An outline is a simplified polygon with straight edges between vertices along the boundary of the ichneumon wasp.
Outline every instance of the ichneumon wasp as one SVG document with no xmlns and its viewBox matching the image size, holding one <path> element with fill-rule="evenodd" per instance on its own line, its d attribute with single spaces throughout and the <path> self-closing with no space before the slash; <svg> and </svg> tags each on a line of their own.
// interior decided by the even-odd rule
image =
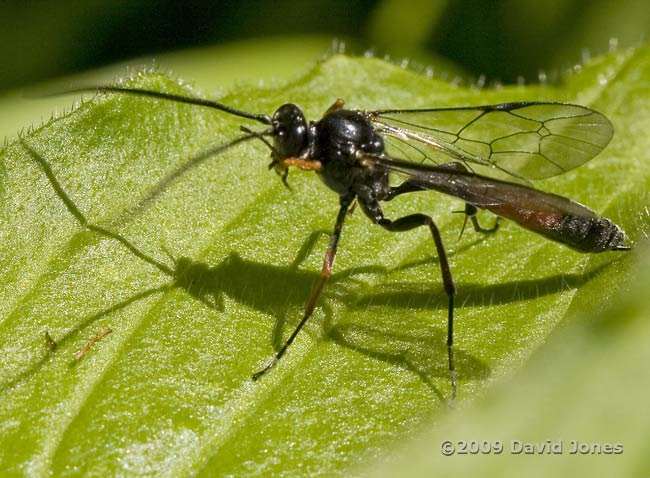
<svg viewBox="0 0 650 478">
<path fill-rule="evenodd" d="M 355 202 L 371 221 L 389 231 L 402 232 L 423 226 L 429 228 L 438 256 L 444 289 L 448 297 L 447 330 L 448 363 L 453 397 L 457 394 L 456 374 L 453 355 L 454 283 L 440 232 L 430 216 L 418 212 L 394 220 L 386 218 L 380 204 L 405 193 L 433 190 L 457 197 L 466 202 L 465 213 L 477 231 L 491 232 L 497 229 L 499 218 L 506 218 L 529 230 L 581 252 L 625 251 L 630 249 L 624 233 L 617 225 L 586 207 L 565 197 L 535 189 L 526 181 L 560 175 L 583 164 L 601 152 L 613 137 L 613 126 L 605 116 L 587 107 L 567 103 L 545 102 L 517 102 L 480 106 L 423 109 L 347 110 L 339 98 L 318 121 L 307 121 L 300 107 L 290 103 L 280 106 L 272 116 L 247 112 L 214 101 L 149 90 L 104 85 L 93 90 L 104 93 L 131 94 L 211 108 L 265 125 L 266 129 L 254 131 L 242 125 L 243 135 L 219 148 L 218 152 L 242 142 L 254 139 L 261 140 L 271 151 L 270 169 L 277 171 L 285 185 L 290 167 L 315 172 L 328 187 L 339 195 L 340 205 L 323 264 L 320 279 L 307 301 L 302 319 L 281 348 L 264 368 L 252 375 L 255 381 L 272 369 L 285 353 L 314 311 L 321 293 L 331 273 L 344 221 L 349 210 Z M 476 217 L 477 207 L 498 215 L 493 228 L 482 228 Z M 512 181 L 486 176 L 484 171 L 509 175 Z M 392 186 L 390 179 L 394 174 L 404 179 L 398 186 Z"/>
</svg>

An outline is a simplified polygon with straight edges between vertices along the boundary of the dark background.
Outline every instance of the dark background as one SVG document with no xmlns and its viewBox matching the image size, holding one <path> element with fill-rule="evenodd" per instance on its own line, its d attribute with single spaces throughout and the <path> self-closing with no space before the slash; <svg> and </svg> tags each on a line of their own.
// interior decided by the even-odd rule
<svg viewBox="0 0 650 478">
<path fill-rule="evenodd" d="M 435 62 L 441 57 L 457 65 L 471 77 L 485 76 L 488 81 L 515 82 L 519 79 L 535 80 L 540 70 L 559 71 L 583 60 L 586 55 L 602 53 L 610 49 L 610 38 L 617 37 L 619 47 L 635 45 L 647 39 L 650 28 L 650 3 L 646 0 L 548 0 L 541 2 L 510 0 L 459 0 L 455 1 L 387 0 L 309 0 L 305 1 L 271 0 L 163 0 L 154 2 L 139 0 L 5 0 L 0 3 L 0 89 L 20 87 L 35 81 L 83 70 L 134 57 L 184 48 L 225 43 L 244 39 L 312 34 L 345 39 L 350 46 L 347 51 L 360 52 L 372 47 L 379 54 L 404 55 L 424 63 Z"/>
</svg>

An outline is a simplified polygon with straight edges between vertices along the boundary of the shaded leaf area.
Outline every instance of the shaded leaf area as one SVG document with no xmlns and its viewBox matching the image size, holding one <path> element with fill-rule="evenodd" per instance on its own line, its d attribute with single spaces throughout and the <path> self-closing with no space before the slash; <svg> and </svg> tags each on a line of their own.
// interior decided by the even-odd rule
<svg viewBox="0 0 650 478">
<path fill-rule="evenodd" d="M 437 426 L 402 446 L 402 456 L 390 466 L 383 466 L 370 476 L 448 476 L 463 477 L 488 476 L 513 477 L 578 476 L 607 477 L 611 476 L 644 477 L 650 472 L 650 464 L 646 451 L 650 442 L 649 384 L 645 377 L 650 354 L 650 324 L 647 319 L 650 300 L 646 292 L 650 277 L 648 241 L 637 246 L 634 282 L 628 292 L 612 300 L 602 312 L 571 323 L 536 352 L 512 380 L 492 388 L 478 406 L 459 414 L 449 414 Z M 438 452 L 446 439 L 455 445 L 455 453 L 447 456 Z"/>
<path fill-rule="evenodd" d="M 388 457 L 397 444 L 447 413 L 450 388 L 446 359 L 446 301 L 430 235 L 426 230 L 390 235 L 355 211 L 345 225 L 334 274 L 312 320 L 277 368 L 255 384 L 250 374 L 262 367 L 297 324 L 305 301 L 319 276 L 322 257 L 337 209 L 337 198 L 307 172 L 290 174 L 291 193 L 267 169 L 269 151 L 256 142 L 241 143 L 214 157 L 205 153 L 238 136 L 240 122 L 218 112 L 146 98 L 102 95 L 2 150 L 0 168 L 0 265 L 0 469 L 14 476 L 351 476 L 370 460 Z M 287 100 L 301 105 L 310 119 L 319 117 L 337 97 L 346 98 L 351 109 L 470 105 L 522 100 L 572 101 L 593 107 L 612 119 L 617 134 L 604 154 L 566 175 L 539 183 L 542 188 L 573 197 L 622 225 L 633 243 L 645 237 L 648 227 L 648 110 L 650 63 L 647 49 L 622 51 L 593 61 L 559 87 L 524 87 L 484 90 L 459 88 L 377 60 L 333 56 L 294 83 L 272 90 L 241 88 L 222 99 L 227 105 L 268 114 Z M 459 406 L 472 400 L 493 381 L 519 368 L 562 322 L 607 303 L 628 281 L 633 254 L 580 255 L 508 224 L 489 237 L 466 231 L 459 240 L 461 202 L 429 193 L 400 197 L 385 207 L 388 218 L 419 211 L 432 214 L 443 232 L 458 290 L 456 366 L 459 374 Z M 134 86 L 194 95 L 200 94 L 158 75 L 143 75 L 132 81 Z M 73 355 L 98 333 L 112 329 L 78 361 Z M 46 331 L 58 346 L 47 346 Z"/>
</svg>

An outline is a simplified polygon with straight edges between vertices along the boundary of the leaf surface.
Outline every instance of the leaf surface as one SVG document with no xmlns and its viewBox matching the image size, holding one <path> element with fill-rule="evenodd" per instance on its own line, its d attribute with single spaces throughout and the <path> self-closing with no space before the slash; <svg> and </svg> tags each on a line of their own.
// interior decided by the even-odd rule
<svg viewBox="0 0 650 478">
<path fill-rule="evenodd" d="M 291 193 L 266 169 L 270 155 L 262 143 L 243 143 L 212 158 L 203 153 L 239 135 L 240 120 L 201 108 L 133 96 L 102 95 L 0 150 L 0 471 L 10 476 L 352 476 L 369 461 L 389 456 L 399 443 L 447 414 L 450 391 L 446 359 L 446 304 L 433 243 L 426 229 L 393 235 L 373 225 L 357 210 L 346 222 L 333 275 L 313 318 L 277 367 L 255 384 L 250 374 L 262 367 L 299 321 L 305 301 L 319 276 L 322 258 L 338 207 L 338 198 L 308 172 L 291 172 Z M 605 114 L 615 126 L 615 138 L 603 153 L 576 171 L 535 184 L 541 188 L 577 199 L 622 226 L 633 244 L 648 236 L 650 55 L 647 47 L 599 57 L 557 85 L 480 89 L 460 87 L 376 59 L 333 56 L 296 81 L 274 89 L 240 88 L 219 99 L 230 106 L 266 114 L 288 101 L 301 105 L 308 118 L 318 119 L 337 97 L 346 98 L 348 108 L 378 109 L 473 105 L 526 100 L 565 101 L 587 105 Z M 482 236 L 468 230 L 458 239 L 463 220 L 460 201 L 428 192 L 401 197 L 385 206 L 386 217 L 395 218 L 414 212 L 430 213 L 442 231 L 458 292 L 455 333 L 460 407 L 477 400 L 492 382 L 518 370 L 561 324 L 604 307 L 629 282 L 634 253 L 579 254 L 507 223 L 494 235 Z M 154 73 L 134 78 L 132 86 L 192 95 L 202 94 Z M 93 337 L 108 328 L 112 329 L 77 362 L 73 356 Z M 53 352 L 46 346 L 46 331 L 58 345 Z"/>
</svg>

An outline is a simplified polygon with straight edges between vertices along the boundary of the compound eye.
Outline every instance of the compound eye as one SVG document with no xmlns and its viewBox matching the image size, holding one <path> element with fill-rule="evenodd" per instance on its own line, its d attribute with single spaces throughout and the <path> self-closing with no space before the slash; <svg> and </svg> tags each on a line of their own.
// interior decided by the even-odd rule
<svg viewBox="0 0 650 478">
<path fill-rule="evenodd" d="M 276 137 L 282 137 L 286 135 L 286 128 L 282 123 L 278 123 L 274 122 L 272 126 L 273 126 L 273 132 Z"/>
<path fill-rule="evenodd" d="M 308 129 L 306 120 L 303 113 L 299 107 L 293 104 L 286 104 L 278 108 L 273 117 L 273 127 L 275 135 L 275 145 L 278 152 L 282 157 L 300 157 L 308 146 Z"/>
</svg>

